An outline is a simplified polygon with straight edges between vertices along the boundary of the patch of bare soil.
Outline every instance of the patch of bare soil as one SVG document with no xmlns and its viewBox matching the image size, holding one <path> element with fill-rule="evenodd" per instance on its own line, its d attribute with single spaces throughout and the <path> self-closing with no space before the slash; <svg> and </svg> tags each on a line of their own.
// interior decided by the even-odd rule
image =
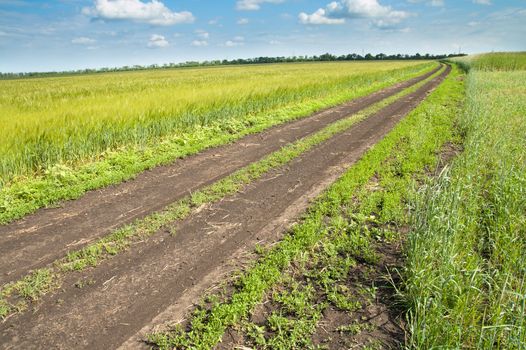
<svg viewBox="0 0 526 350">
<path fill-rule="evenodd" d="M 450 163 L 452 159 L 459 155 L 463 150 L 462 146 L 451 142 L 447 142 L 440 151 L 438 155 L 439 160 L 434 174 L 440 174 L 445 167 Z"/>
<path fill-rule="evenodd" d="M 372 265 L 361 263 L 351 270 L 346 285 L 349 289 L 351 295 L 355 295 L 362 306 L 359 310 L 350 312 L 341 310 L 331 306 L 323 312 L 323 320 L 319 323 L 318 328 L 313 337 L 313 344 L 328 349 L 360 349 L 368 346 L 374 349 L 401 349 L 404 343 L 405 335 L 403 315 L 397 305 L 396 294 L 393 285 L 399 284 L 399 278 L 396 272 L 402 267 L 403 261 L 401 250 L 402 245 L 401 241 L 379 244 L 376 249 L 379 260 L 376 264 Z"/>
</svg>

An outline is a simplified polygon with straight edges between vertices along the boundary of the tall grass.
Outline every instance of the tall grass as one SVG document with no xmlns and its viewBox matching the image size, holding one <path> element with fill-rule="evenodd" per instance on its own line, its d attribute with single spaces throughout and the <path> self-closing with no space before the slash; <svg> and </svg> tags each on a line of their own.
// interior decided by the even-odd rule
<svg viewBox="0 0 526 350">
<path fill-rule="evenodd" d="M 505 71 L 526 70 L 526 52 L 507 52 L 505 53 L 490 53 L 478 55 L 474 55 L 451 59 L 451 61 L 460 64 L 465 70 L 474 69 L 478 71 Z"/>
<path fill-rule="evenodd" d="M 409 320 L 411 335 L 410 347 L 421 349 L 441 348 L 512 349 L 524 349 L 526 342 L 526 254 L 526 130 L 526 70 L 509 72 L 509 55 L 502 55 L 502 65 L 496 55 L 476 57 L 467 81 L 467 96 L 465 112 L 459 119 L 460 130 L 465 135 L 464 152 L 426 190 L 422 191 L 413 215 L 413 230 L 409 236 L 406 295 L 411 310 Z"/>
<path fill-rule="evenodd" d="M 207 125 L 213 121 L 259 113 L 292 103 L 325 97 L 345 89 L 355 90 L 382 80 L 391 79 L 418 66 L 422 67 L 420 62 L 385 62 L 383 63 L 326 63 L 274 65 L 132 72 L 66 77 L 5 81 L 0 81 L 0 186 L 10 181 L 17 175 L 29 176 L 40 172 L 57 163 L 80 161 L 123 145 L 141 145 L 177 130 L 188 130 L 199 125 Z M 392 78 L 393 70 L 399 70 Z"/>
</svg>

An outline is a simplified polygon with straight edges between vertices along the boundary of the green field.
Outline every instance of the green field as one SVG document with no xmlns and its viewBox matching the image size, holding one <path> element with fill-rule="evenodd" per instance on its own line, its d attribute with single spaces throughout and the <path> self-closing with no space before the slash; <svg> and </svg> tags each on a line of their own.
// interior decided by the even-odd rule
<svg viewBox="0 0 526 350">
<path fill-rule="evenodd" d="M 408 62 L 357 63 L 314 63 L 147 71 L 50 78 L 14 80 L 0 82 L 0 181 L 0 222 L 7 222 L 60 200 L 77 198 L 86 191 L 122 181 L 156 165 L 169 163 L 176 159 L 212 146 L 229 142 L 246 134 L 255 132 L 371 92 L 417 75 L 431 68 L 436 63 Z"/>
<path fill-rule="evenodd" d="M 526 53 L 489 53 L 447 60 L 451 73 L 445 66 L 425 79 L 329 123 L 297 139 L 292 138 L 266 154 L 185 193 L 161 207 L 114 226 L 115 213 L 108 213 L 112 226 L 103 234 L 90 236 L 92 221 L 73 242 L 52 237 L 59 254 L 42 264 L 32 264 L 14 279 L 0 274 L 0 326 L 20 316 L 38 330 L 30 312 L 40 312 L 51 319 L 64 310 L 75 316 L 77 299 L 98 304 L 108 290 L 113 292 L 103 303 L 106 310 L 90 309 L 92 319 L 80 320 L 93 328 L 105 323 L 97 315 L 117 310 L 151 291 L 133 284 L 143 280 L 158 294 L 136 303 L 147 310 L 152 299 L 163 308 L 181 300 L 197 286 L 207 285 L 184 308 L 184 320 L 162 313 L 163 322 L 141 336 L 147 344 L 160 349 L 211 349 L 218 345 L 250 349 L 317 349 L 336 348 L 385 349 L 525 349 L 526 338 L 526 57 Z M 43 207 L 59 204 L 61 200 L 79 198 L 87 191 L 129 180 L 143 171 L 221 145 L 365 95 L 425 73 L 438 66 L 437 62 L 396 62 L 283 64 L 162 70 L 0 81 L 0 182 L 0 223 L 14 228 L 3 242 L 23 258 L 35 245 L 16 247 L 19 238 L 54 223 L 45 221 L 48 211 L 37 212 L 44 218 L 34 226 L 20 230 L 10 222 Z M 339 164 L 339 179 L 305 200 L 302 193 L 286 202 L 287 193 L 297 191 L 294 182 L 312 175 L 330 176 L 305 165 L 342 149 L 320 148 L 333 137 L 367 144 L 386 117 L 372 118 L 386 107 L 390 118 L 409 103 L 408 96 L 423 87 L 422 101 L 376 142 L 363 148 L 364 153 L 345 169 Z M 266 213 L 270 205 L 294 206 L 304 199 L 306 212 L 291 219 Z M 210 251 L 223 249 L 241 262 L 214 262 L 200 270 Z M 192 274 L 191 282 L 182 280 L 183 295 L 169 295 L 184 273 Z M 243 205 L 257 207 L 258 224 L 251 213 L 245 224 Z M 58 236 L 69 234 L 54 213 Z M 215 278 L 215 269 L 232 264 L 234 268 Z M 221 203 L 240 203 L 235 214 Z M 198 260 L 178 261 L 178 257 L 201 254 Z M 259 185 L 256 199 L 242 195 Z M 446 77 L 433 91 L 427 86 L 442 76 Z M 21 338 L 25 337 L 26 323 L 17 323 Z M 211 278 L 212 287 L 200 280 L 198 273 Z M 283 199 L 267 189 L 285 189 Z M 359 125 L 365 133 L 346 133 Z M 70 213 L 67 202 L 57 212 Z M 120 321 L 120 310 L 111 315 Z M 297 173 L 289 170 L 298 163 Z"/>
<path fill-rule="evenodd" d="M 341 93 L 342 88 L 362 89 L 365 82 L 395 81 L 396 76 L 391 76 L 392 69 L 421 66 L 421 62 L 389 62 L 385 63 L 303 64 L 195 69 L 182 69 L 37 79 L 4 81 L 0 82 L 0 112 L 2 127 L 0 134 L 0 174 L 5 182 L 17 175 L 27 175 L 44 169 L 58 162 L 83 160 L 87 157 L 97 155 L 103 151 L 127 144 L 142 144 L 175 131 L 181 131 L 198 125 L 203 126 L 219 120 L 241 118 L 247 115 L 271 110 L 293 102 L 313 100 Z M 410 69 L 403 72 L 409 74 Z"/>
<path fill-rule="evenodd" d="M 526 55 L 522 52 L 509 52 L 505 53 L 490 53 L 478 55 L 474 55 L 453 59 L 452 62 L 455 62 L 468 71 L 472 69 L 479 71 L 520 71 L 526 69 Z"/>
</svg>

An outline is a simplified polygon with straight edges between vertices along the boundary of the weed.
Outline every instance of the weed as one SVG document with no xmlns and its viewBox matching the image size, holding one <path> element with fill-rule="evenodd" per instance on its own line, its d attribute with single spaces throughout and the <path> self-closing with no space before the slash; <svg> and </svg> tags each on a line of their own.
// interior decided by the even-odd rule
<svg viewBox="0 0 526 350">
<path fill-rule="evenodd" d="M 352 336 L 355 336 L 359 334 L 363 331 L 367 331 L 370 332 L 374 331 L 375 327 L 373 325 L 366 323 L 361 323 L 355 322 L 353 323 L 348 325 L 344 325 L 337 328 L 338 333 L 339 332 L 348 334 Z"/>
</svg>

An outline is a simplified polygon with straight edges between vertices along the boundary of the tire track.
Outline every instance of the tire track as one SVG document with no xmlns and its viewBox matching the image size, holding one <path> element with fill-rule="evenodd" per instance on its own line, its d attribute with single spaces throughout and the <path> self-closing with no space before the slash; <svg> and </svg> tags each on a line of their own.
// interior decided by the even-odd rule
<svg viewBox="0 0 526 350">
<path fill-rule="evenodd" d="M 0 285 L 17 280 L 32 270 L 45 266 L 66 255 L 68 251 L 77 250 L 108 234 L 117 228 L 155 212 L 197 190 L 216 181 L 296 140 L 311 134 L 336 121 L 366 108 L 375 103 L 425 79 L 437 71 L 439 68 L 418 77 L 336 107 L 325 110 L 308 117 L 271 128 L 261 133 L 247 136 L 231 144 L 207 150 L 199 154 L 178 160 L 173 165 L 156 168 L 139 175 L 136 179 L 100 190 L 89 192 L 78 200 L 65 202 L 61 208 L 43 209 L 25 218 L 4 226 L 0 226 Z"/>
<path fill-rule="evenodd" d="M 162 320 L 181 318 L 189 306 L 198 299 L 202 292 L 222 278 L 221 272 L 232 268 L 231 259 L 240 257 L 252 250 L 256 241 L 278 241 L 285 230 L 305 209 L 310 201 L 322 191 L 386 134 L 432 90 L 441 82 L 450 71 L 449 67 L 443 73 L 414 92 L 389 105 L 372 116 L 297 158 L 286 166 L 266 174 L 262 179 L 251 184 L 244 191 L 204 208 L 198 213 L 176 224 L 177 235 L 171 236 L 166 232 L 155 235 L 150 239 L 107 261 L 96 268 L 68 276 L 62 291 L 46 297 L 30 312 L 13 316 L 0 326 L 0 348 L 114 348 L 122 344 L 127 348 L 141 346 L 137 341 L 143 333 Z M 82 288 L 74 287 L 79 278 L 92 283 Z"/>
</svg>

